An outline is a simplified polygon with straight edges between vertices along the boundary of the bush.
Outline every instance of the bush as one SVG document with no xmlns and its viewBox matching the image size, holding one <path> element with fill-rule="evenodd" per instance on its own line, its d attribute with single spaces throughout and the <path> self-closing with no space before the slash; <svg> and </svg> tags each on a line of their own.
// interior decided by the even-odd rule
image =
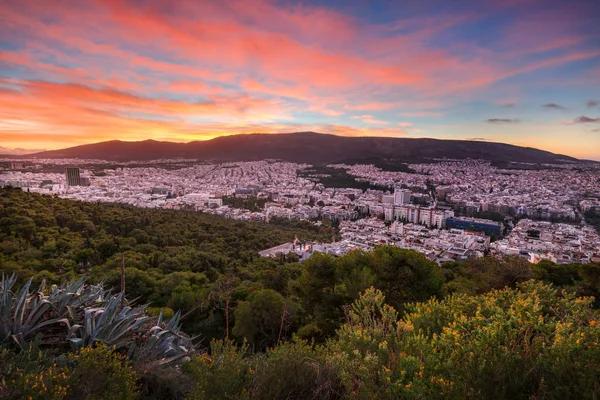
<svg viewBox="0 0 600 400">
<path fill-rule="evenodd" d="M 255 376 L 252 391 L 253 398 L 262 399 L 296 399 L 300 400 L 309 399 L 333 399 L 342 398 L 343 388 L 332 365 L 321 352 L 314 350 L 306 341 L 298 340 L 291 343 L 283 344 L 267 351 L 266 355 L 260 358 Z"/>
<path fill-rule="evenodd" d="M 189 362 L 183 365 L 183 369 L 195 382 L 194 389 L 187 398 L 191 399 L 208 400 L 213 399 L 217 400 L 226 399 L 250 399 L 250 394 L 248 389 L 252 380 L 252 376 L 255 371 L 251 362 L 247 357 L 250 348 L 246 345 L 238 347 L 231 341 L 223 341 L 213 340 L 210 345 L 211 350 L 210 355 L 206 353 L 194 358 Z"/>
<path fill-rule="evenodd" d="M 148 370 L 140 371 L 140 398 L 148 400 L 168 400 L 183 399 L 186 395 L 192 391 L 194 383 L 191 377 L 183 372 L 181 368 L 169 366 L 169 367 L 159 366 Z"/>
<path fill-rule="evenodd" d="M 39 373 L 21 374 L 14 383 L 23 398 L 60 400 L 65 399 L 112 399 L 129 400 L 138 398 L 138 389 L 136 383 L 137 375 L 125 357 L 102 344 L 95 348 L 86 348 L 77 353 L 70 354 L 65 357 L 57 359 L 56 363 Z"/>
<path fill-rule="evenodd" d="M 36 373 L 40 373 L 52 365 L 53 358 L 49 356 L 47 351 L 40 350 L 39 345 L 37 341 L 24 348 L 17 352 L 13 349 L 5 346 L 0 347 L 0 398 L 17 398 L 21 397 L 17 389 L 15 384 L 19 377 L 25 374 Z"/>
<path fill-rule="evenodd" d="M 454 398 L 565 398 L 596 399 L 600 394 L 600 358 L 598 316 L 591 308 L 592 298 L 578 298 L 573 294 L 558 291 L 550 286 L 533 281 L 518 285 L 518 289 L 495 291 L 476 297 L 456 295 L 440 302 L 434 301 L 414 305 L 407 319 L 420 335 L 415 335 L 411 350 L 420 354 L 425 364 L 424 379 L 443 379 L 454 384 L 448 391 Z M 428 389 L 435 393 L 439 390 L 428 384 Z"/>
<path fill-rule="evenodd" d="M 403 320 L 397 320 L 395 310 L 385 304 L 382 293 L 371 288 L 354 304 L 347 323 L 339 330 L 337 338 L 328 344 L 330 355 L 340 370 L 340 375 L 349 397 L 357 399 L 392 398 L 440 398 L 463 399 L 467 398 L 554 399 L 568 398 L 593 399 L 600 397 L 600 359 L 598 315 L 591 307 L 592 298 L 578 298 L 573 294 L 562 292 L 536 281 L 530 281 L 519 285 L 516 289 L 497 290 L 481 296 L 453 295 L 442 301 L 432 300 L 407 306 L 408 313 Z"/>
<path fill-rule="evenodd" d="M 266 351 L 266 353 L 250 355 L 248 345 L 236 346 L 230 341 L 212 341 L 210 354 L 204 354 L 183 365 L 183 369 L 187 375 L 195 381 L 194 389 L 187 398 L 192 399 L 308 399 L 335 399 L 342 398 L 343 388 L 337 376 L 336 370 L 322 351 L 316 351 L 305 341 L 298 339 L 292 343 L 286 343 Z"/>
<path fill-rule="evenodd" d="M 397 321 L 398 314 L 394 308 L 386 304 L 382 292 L 371 287 L 353 304 L 348 316 L 348 322 L 340 328 L 335 339 L 329 341 L 327 345 L 328 353 L 332 361 L 338 368 L 340 377 L 348 397 L 354 399 L 370 399 L 395 398 L 404 395 L 404 384 L 409 382 L 411 376 L 419 370 L 419 364 L 414 357 L 403 355 L 403 342 L 409 335 L 411 327 L 405 323 Z"/>
</svg>

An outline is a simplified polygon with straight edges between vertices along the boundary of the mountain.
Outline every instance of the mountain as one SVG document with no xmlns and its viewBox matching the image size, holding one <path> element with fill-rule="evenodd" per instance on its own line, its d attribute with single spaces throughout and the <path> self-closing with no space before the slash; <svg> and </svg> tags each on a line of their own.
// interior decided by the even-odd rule
<svg viewBox="0 0 600 400">
<path fill-rule="evenodd" d="M 313 164 L 343 162 L 349 160 L 356 161 L 375 158 L 409 162 L 419 162 L 433 158 L 482 159 L 497 162 L 558 163 L 573 161 L 578 159 L 532 148 L 490 142 L 417 138 L 357 137 L 348 137 L 310 132 L 297 132 L 282 134 L 249 134 L 219 137 L 211 140 L 186 143 L 175 143 L 150 140 L 135 142 L 111 141 L 74 147 L 61 150 L 40 152 L 27 157 L 40 158 L 65 158 L 98 159 L 121 161 L 142 161 L 171 158 L 191 158 L 206 161 L 247 161 L 265 159 L 280 159 L 293 162 L 304 162 Z"/>
<path fill-rule="evenodd" d="M 14 148 L 8 148 L 0 146 L 0 156 L 16 156 L 27 155 L 40 152 L 44 150 L 35 150 L 18 148 L 12 149 Z"/>
</svg>

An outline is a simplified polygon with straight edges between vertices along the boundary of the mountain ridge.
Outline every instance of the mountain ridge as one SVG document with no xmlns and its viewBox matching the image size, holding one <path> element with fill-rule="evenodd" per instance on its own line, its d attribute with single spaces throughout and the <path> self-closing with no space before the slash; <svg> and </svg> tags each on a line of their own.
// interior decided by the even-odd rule
<svg viewBox="0 0 600 400">
<path fill-rule="evenodd" d="M 173 158 L 188 158 L 206 161 L 249 161 L 265 159 L 280 159 L 291 162 L 322 163 L 334 163 L 344 160 L 376 157 L 399 160 L 406 162 L 420 162 L 437 158 L 466 159 L 483 159 L 491 161 L 540 163 L 557 164 L 568 162 L 581 161 L 573 157 L 528 147 L 524 147 L 496 142 L 423 138 L 397 138 L 366 136 L 356 137 L 340 136 L 310 132 L 295 132 L 293 133 L 269 134 L 258 133 L 224 136 L 204 141 L 195 141 L 184 143 L 149 140 L 133 142 L 115 140 L 31 154 L 23 157 L 34 158 L 57 158 L 98 159 L 120 161 L 146 161 Z"/>
</svg>

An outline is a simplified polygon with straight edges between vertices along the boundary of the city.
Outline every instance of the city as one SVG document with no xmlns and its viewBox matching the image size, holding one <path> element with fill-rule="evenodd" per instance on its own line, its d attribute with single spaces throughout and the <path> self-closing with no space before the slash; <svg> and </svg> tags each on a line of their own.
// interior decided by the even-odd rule
<svg viewBox="0 0 600 400">
<path fill-rule="evenodd" d="M 111 166 L 109 161 L 89 160 L 2 160 L 7 167 L 0 175 L 0 186 L 20 187 L 26 191 L 52 195 L 80 201 L 119 203 L 148 208 L 190 209 L 238 220 L 268 222 L 272 219 L 310 220 L 317 224 L 328 221 L 339 227 L 339 239 L 330 244 L 315 243 L 310 246 L 278 245 L 280 252 L 295 252 L 304 259 L 315 251 L 340 256 L 354 249 L 370 250 L 377 245 L 386 244 L 418 251 L 437 263 L 453 260 L 458 261 L 490 255 L 518 255 L 536 263 L 545 259 L 559 264 L 599 262 L 600 258 L 600 238 L 594 228 L 586 225 L 583 215 L 586 211 L 600 209 L 599 166 L 595 164 L 546 165 L 534 170 L 500 169 L 485 161 L 471 160 L 437 160 L 433 163 L 408 165 L 411 172 L 385 171 L 372 165 L 333 164 L 325 166 L 331 171 L 344 171 L 357 182 L 367 183 L 373 188 L 326 187 L 319 181 L 328 174 L 311 174 L 312 166 L 274 160 L 205 164 L 189 160 L 161 160 L 146 164 Z M 535 236 L 527 233 L 534 229 L 542 232 Z M 63 169 L 64 173 L 43 171 Z M 264 249 L 271 257 L 277 253 Z"/>
</svg>

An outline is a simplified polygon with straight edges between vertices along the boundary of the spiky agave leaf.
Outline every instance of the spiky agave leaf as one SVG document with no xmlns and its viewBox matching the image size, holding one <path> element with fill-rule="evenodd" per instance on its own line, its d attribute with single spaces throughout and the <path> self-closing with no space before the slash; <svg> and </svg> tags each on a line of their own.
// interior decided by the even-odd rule
<svg viewBox="0 0 600 400">
<path fill-rule="evenodd" d="M 28 280 L 18 293 L 12 292 L 12 287 L 16 280 L 14 274 L 11 278 L 7 279 L 3 277 L 1 289 L 1 308 L 2 318 L 0 321 L 0 340 L 5 341 L 10 337 L 21 347 L 45 327 L 55 324 L 65 324 L 69 328 L 70 324 L 67 319 L 59 317 L 53 304 L 43 297 L 43 293 L 30 293 L 30 288 L 32 283 L 32 279 Z M 48 319 L 48 313 L 54 314 L 54 317 Z"/>
<path fill-rule="evenodd" d="M 149 322 L 150 318 L 145 311 L 145 306 L 141 306 L 133 309 L 128 306 L 120 309 L 122 293 L 107 300 L 103 307 L 94 308 L 86 310 L 83 322 L 79 330 L 80 336 L 70 340 L 77 346 L 89 346 L 98 341 L 121 348 L 128 345 L 134 341 L 136 336 L 141 336 L 144 326 Z"/>
<path fill-rule="evenodd" d="M 54 285 L 47 296 L 41 291 L 30 293 L 31 279 L 16 294 L 11 290 L 16 281 L 15 275 L 8 277 L 3 276 L 0 285 L 0 343 L 10 338 L 23 348 L 39 333 L 42 337 L 42 343 L 48 337 L 56 339 L 57 331 L 50 326 L 60 324 L 65 328 L 60 330 L 58 342 L 63 343 L 70 341 L 74 350 L 93 345 L 98 341 L 117 348 L 129 348 L 128 354 L 135 360 L 139 359 L 144 362 L 152 362 L 161 365 L 183 360 L 190 354 L 193 339 L 181 332 L 180 319 L 181 315 L 178 311 L 167 323 L 163 322 L 162 311 L 157 320 L 147 314 L 145 305 L 133 308 L 125 304 L 123 294 L 113 295 L 101 285 L 86 285 L 84 277 L 58 286 Z"/>
<path fill-rule="evenodd" d="M 14 293 L 12 292 L 12 288 L 16 280 L 16 274 L 6 278 L 3 272 L 2 276 L 2 280 L 0 283 L 0 343 L 4 342 L 5 340 L 9 338 L 12 332 L 12 325 L 10 322 L 12 318 Z"/>
<path fill-rule="evenodd" d="M 146 362 L 158 365 L 163 365 L 182 361 L 189 356 L 192 349 L 192 342 L 194 338 L 189 337 L 181 332 L 180 317 L 182 316 L 178 310 L 166 325 L 162 321 L 162 312 L 160 313 L 156 324 L 149 328 L 143 338 L 145 340 L 139 345 L 137 345 L 131 349 L 131 357 L 141 362 Z"/>
</svg>

